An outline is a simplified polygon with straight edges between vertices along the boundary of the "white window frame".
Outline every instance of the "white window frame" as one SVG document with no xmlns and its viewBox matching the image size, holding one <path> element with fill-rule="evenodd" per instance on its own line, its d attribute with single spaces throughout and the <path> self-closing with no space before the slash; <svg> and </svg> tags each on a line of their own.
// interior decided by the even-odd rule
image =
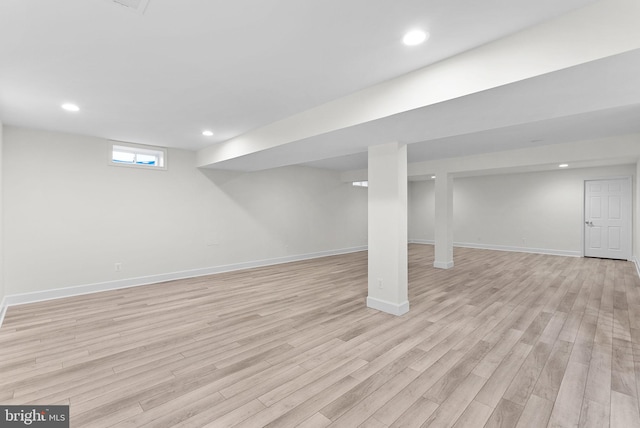
<svg viewBox="0 0 640 428">
<path fill-rule="evenodd" d="M 113 140 L 108 140 L 108 151 L 107 156 L 108 164 L 112 166 L 153 170 L 167 170 L 168 168 L 167 149 L 162 147 L 138 144 Z M 116 147 L 123 149 L 123 151 L 136 154 L 151 155 L 159 155 L 160 159 L 160 165 L 150 165 L 131 163 L 126 163 L 118 162 L 113 160 L 113 152 Z"/>
</svg>

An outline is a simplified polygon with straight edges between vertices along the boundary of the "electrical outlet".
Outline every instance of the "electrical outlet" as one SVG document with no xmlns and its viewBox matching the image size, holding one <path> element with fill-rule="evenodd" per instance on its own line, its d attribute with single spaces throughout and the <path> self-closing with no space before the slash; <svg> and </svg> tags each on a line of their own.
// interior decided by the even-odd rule
<svg viewBox="0 0 640 428">
<path fill-rule="evenodd" d="M 122 269 L 122 263 L 118 262 L 119 263 L 115 263 L 114 268 L 115 271 L 121 271 Z"/>
<path fill-rule="evenodd" d="M 383 287 L 383 280 L 384 279 L 380 278 L 378 280 L 378 286 L 381 290 Z"/>
</svg>

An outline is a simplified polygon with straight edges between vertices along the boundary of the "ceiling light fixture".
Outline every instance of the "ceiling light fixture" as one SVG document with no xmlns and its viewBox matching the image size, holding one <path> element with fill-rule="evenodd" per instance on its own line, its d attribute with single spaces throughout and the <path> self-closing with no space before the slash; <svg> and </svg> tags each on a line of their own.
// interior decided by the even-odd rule
<svg viewBox="0 0 640 428">
<path fill-rule="evenodd" d="M 62 109 L 63 109 L 70 112 L 77 112 L 81 109 L 76 105 L 71 103 L 65 103 L 61 105 Z"/>
<path fill-rule="evenodd" d="M 415 46 L 420 44 L 427 40 L 430 34 L 420 30 L 413 30 L 406 33 L 403 38 L 403 43 L 408 46 Z"/>
<path fill-rule="evenodd" d="M 432 174 L 431 179 L 435 179 L 436 177 L 437 176 L 433 175 Z"/>
<path fill-rule="evenodd" d="M 566 163 L 561 164 L 557 165 L 560 167 L 558 168 L 567 168 L 569 165 Z"/>
<path fill-rule="evenodd" d="M 204 130 L 202 133 L 202 135 L 209 137 L 214 135 L 214 133 L 212 131 L 208 130 Z"/>
</svg>

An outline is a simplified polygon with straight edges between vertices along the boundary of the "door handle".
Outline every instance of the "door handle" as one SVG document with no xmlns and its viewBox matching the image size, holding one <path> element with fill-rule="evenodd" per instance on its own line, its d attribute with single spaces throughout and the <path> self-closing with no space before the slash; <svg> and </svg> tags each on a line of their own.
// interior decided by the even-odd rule
<svg viewBox="0 0 640 428">
<path fill-rule="evenodd" d="M 585 221 L 585 224 L 589 226 L 593 226 L 593 222 L 591 221 Z"/>
</svg>

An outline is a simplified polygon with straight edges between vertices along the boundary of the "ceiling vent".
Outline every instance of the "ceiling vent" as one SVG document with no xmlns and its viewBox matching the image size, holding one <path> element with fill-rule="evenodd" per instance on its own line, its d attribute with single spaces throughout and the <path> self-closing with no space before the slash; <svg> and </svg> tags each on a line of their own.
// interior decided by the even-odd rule
<svg viewBox="0 0 640 428">
<path fill-rule="evenodd" d="M 140 14 L 144 14 L 149 0 L 105 0 L 111 3 L 117 5 Z"/>
</svg>

